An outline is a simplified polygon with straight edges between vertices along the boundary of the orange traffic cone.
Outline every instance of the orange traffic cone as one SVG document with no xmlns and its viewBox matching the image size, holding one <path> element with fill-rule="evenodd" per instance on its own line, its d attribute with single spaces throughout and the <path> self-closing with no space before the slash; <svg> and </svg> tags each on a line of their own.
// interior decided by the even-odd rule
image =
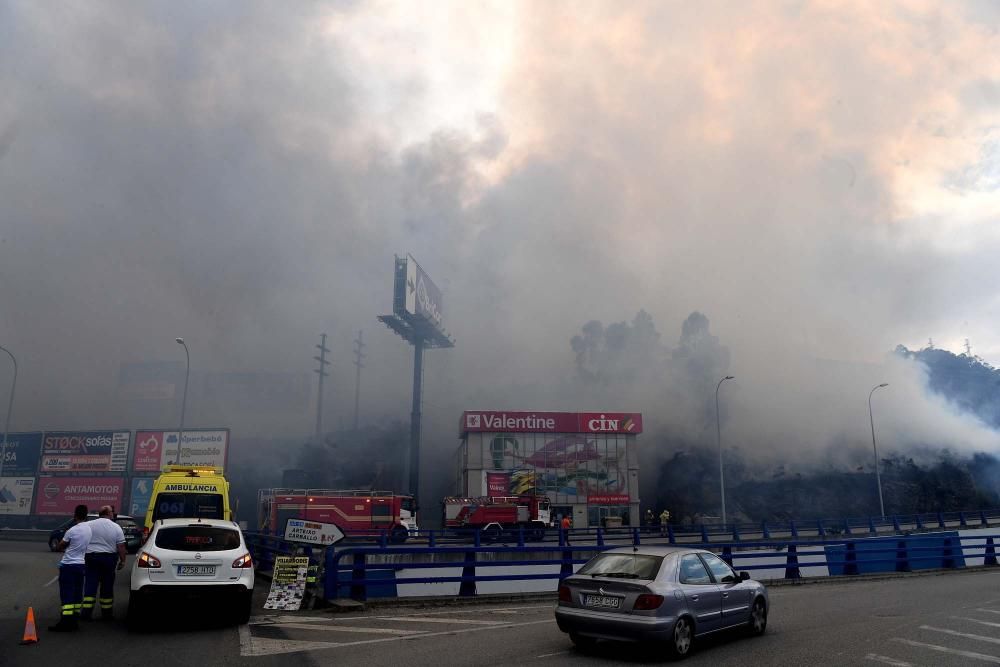
<svg viewBox="0 0 1000 667">
<path fill-rule="evenodd" d="M 38 638 L 37 634 L 33 608 L 30 606 L 27 612 L 23 637 L 20 644 L 24 645 L 29 644 L 34 644 L 38 642 Z"/>
</svg>

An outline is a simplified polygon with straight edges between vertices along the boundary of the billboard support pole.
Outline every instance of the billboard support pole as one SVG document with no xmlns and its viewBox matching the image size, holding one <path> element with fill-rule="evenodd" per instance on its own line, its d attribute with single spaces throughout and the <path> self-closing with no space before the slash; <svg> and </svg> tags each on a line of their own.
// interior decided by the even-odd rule
<svg viewBox="0 0 1000 667">
<path fill-rule="evenodd" d="M 422 378 L 422 362 L 424 346 L 423 341 L 418 339 L 414 343 L 414 366 L 411 419 L 409 460 L 409 482 L 410 492 L 416 501 L 419 490 L 419 471 L 421 427 L 421 400 Z"/>
<path fill-rule="evenodd" d="M 14 369 L 13 379 L 10 391 L 3 438 L 2 450 L 0 450 L 0 477 L 2 477 L 8 443 L 8 436 L 13 403 L 16 386 L 17 372 L 17 363 L 13 354 L 7 349 L 0 345 L 0 350 L 5 351 L 12 361 Z"/>
</svg>

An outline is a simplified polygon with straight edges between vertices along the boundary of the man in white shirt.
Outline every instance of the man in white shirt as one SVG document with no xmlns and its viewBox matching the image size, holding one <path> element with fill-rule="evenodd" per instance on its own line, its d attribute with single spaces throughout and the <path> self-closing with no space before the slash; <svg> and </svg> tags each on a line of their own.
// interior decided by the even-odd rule
<svg viewBox="0 0 1000 667">
<path fill-rule="evenodd" d="M 50 626 L 49 630 L 55 632 L 65 632 L 78 630 L 77 615 L 81 614 L 85 571 L 85 554 L 91 539 L 91 530 L 87 521 L 88 509 L 86 505 L 77 505 L 74 512 L 74 525 L 67 530 L 57 548 L 64 553 L 59 566 L 59 584 L 62 612 L 59 622 L 54 626 Z"/>
<path fill-rule="evenodd" d="M 86 566 L 85 585 L 82 608 L 82 616 L 85 621 L 91 619 L 99 587 L 101 592 L 99 600 L 102 620 L 113 621 L 113 594 L 116 569 L 122 569 L 126 561 L 126 540 L 122 529 L 113 519 L 113 508 L 107 505 L 100 508 L 99 518 L 88 523 L 93 534 L 86 550 Z"/>
</svg>

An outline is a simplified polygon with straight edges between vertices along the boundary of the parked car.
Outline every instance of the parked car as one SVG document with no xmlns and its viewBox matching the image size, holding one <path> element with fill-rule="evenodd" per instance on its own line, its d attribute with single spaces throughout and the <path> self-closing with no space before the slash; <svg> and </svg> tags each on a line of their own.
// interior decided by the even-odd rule
<svg viewBox="0 0 1000 667">
<path fill-rule="evenodd" d="M 127 621 L 130 629 L 141 629 L 171 608 L 172 601 L 189 610 L 219 603 L 219 611 L 229 614 L 235 623 L 244 624 L 249 620 L 254 582 L 253 562 L 241 530 L 235 522 L 218 519 L 177 518 L 157 520 L 133 564 L 130 581 L 130 595 Z"/>
<path fill-rule="evenodd" d="M 738 574 L 721 558 L 709 551 L 682 547 L 625 547 L 602 552 L 586 563 L 578 572 L 562 581 L 555 613 L 558 626 L 577 646 L 587 647 L 602 639 L 661 643 L 672 656 L 682 658 L 689 654 L 697 638 L 729 628 L 743 627 L 751 635 L 765 634 L 770 601 L 765 587 L 744 572 Z"/>
<path fill-rule="evenodd" d="M 128 553 L 132 554 L 136 553 L 142 542 L 142 532 L 134 518 L 128 515 L 118 515 L 115 519 L 116 523 L 122 527 L 126 540 L 126 546 Z M 65 533 L 73 523 L 73 519 L 69 519 L 58 527 L 50 531 L 48 542 L 49 547 L 51 551 L 55 551 L 62 539 Z M 91 521 L 99 517 L 97 513 L 88 514 L 87 521 Z"/>
</svg>

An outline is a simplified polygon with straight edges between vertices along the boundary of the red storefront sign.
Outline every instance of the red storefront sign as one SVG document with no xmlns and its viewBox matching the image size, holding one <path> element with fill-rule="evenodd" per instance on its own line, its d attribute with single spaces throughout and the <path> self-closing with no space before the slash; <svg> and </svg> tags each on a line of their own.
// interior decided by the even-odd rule
<svg viewBox="0 0 1000 667">
<path fill-rule="evenodd" d="M 108 477 L 41 477 L 38 481 L 36 496 L 35 514 L 44 515 L 72 516 L 75 507 L 80 504 L 87 505 L 90 512 L 97 512 L 102 505 L 112 505 L 116 511 L 121 509 L 124 484 L 124 478 Z"/>
<path fill-rule="evenodd" d="M 603 495 L 589 495 L 587 503 L 593 505 L 622 505 L 629 504 L 630 500 L 630 496 L 627 494 L 605 494 Z"/>
<path fill-rule="evenodd" d="M 134 450 L 133 470 L 137 472 L 159 472 L 161 468 L 161 458 L 163 450 L 164 433 L 160 431 L 140 431 L 136 433 Z"/>
<path fill-rule="evenodd" d="M 487 496 L 506 496 L 510 495 L 510 473 L 486 472 Z"/>
<path fill-rule="evenodd" d="M 607 433 L 638 434 L 642 432 L 642 418 L 640 413 L 621 413 L 615 412 L 593 413 L 527 412 L 484 411 L 464 411 L 460 427 L 460 433 L 477 432 L 507 432 L 576 433 Z"/>
</svg>

